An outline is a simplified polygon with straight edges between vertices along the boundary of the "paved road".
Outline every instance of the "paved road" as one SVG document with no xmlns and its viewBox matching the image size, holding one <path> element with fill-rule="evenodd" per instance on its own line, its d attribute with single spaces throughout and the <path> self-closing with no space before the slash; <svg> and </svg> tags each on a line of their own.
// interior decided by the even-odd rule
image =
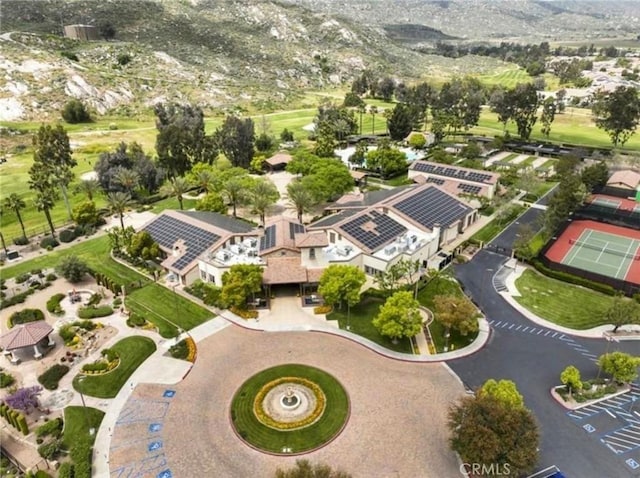
<svg viewBox="0 0 640 478">
<path fill-rule="evenodd" d="M 640 461 L 640 448 L 635 448 L 635 442 L 631 437 L 638 429 L 627 429 L 611 438 L 616 431 L 635 424 L 624 420 L 635 417 L 626 410 L 627 415 L 613 413 L 616 419 L 603 412 L 598 420 L 609 417 L 610 422 L 593 425 L 568 415 L 566 410 L 551 398 L 549 391 L 552 386 L 559 384 L 559 375 L 567 365 L 572 364 L 579 368 L 585 377 L 595 376 L 598 372 L 594 357 L 611 350 L 620 350 L 640 355 L 640 342 L 634 341 L 610 344 L 602 339 L 586 339 L 571 337 L 534 324 L 509 305 L 491 285 L 489 280 L 508 258 L 483 249 L 471 262 L 456 267 L 455 271 L 465 290 L 483 310 L 492 326 L 492 335 L 487 346 L 473 356 L 448 363 L 468 387 L 475 389 L 489 378 L 513 380 L 523 395 L 527 406 L 533 410 L 541 429 L 540 469 L 555 464 L 569 477 L 640 477 L 640 467 L 633 469 Z M 531 208 L 494 241 L 502 247 L 510 248 L 520 223 L 534 223 L 542 211 Z M 621 453 L 614 452 L 606 443 L 618 443 L 628 447 Z M 633 407 L 633 401 L 627 400 L 628 407 Z M 636 409 L 640 411 L 640 400 Z"/>
</svg>

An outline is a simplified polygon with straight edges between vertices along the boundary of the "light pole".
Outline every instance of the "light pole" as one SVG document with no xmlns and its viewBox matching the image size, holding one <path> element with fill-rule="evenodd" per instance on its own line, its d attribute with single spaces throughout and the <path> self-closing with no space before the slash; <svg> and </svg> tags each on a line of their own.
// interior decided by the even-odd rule
<svg viewBox="0 0 640 478">
<path fill-rule="evenodd" d="M 85 419 L 86 425 L 89 431 L 89 436 L 93 436 L 95 432 L 94 428 L 90 426 L 90 422 L 86 405 L 84 398 L 84 396 L 81 390 L 81 385 L 84 381 L 86 377 L 87 376 L 81 376 L 78 380 L 78 391 L 80 395 L 82 405 L 84 412 Z"/>
</svg>

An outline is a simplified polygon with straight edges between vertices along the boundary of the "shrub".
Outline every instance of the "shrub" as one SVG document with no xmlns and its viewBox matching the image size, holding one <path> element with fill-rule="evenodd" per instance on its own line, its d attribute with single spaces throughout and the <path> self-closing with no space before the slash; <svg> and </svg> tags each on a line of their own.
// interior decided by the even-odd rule
<svg viewBox="0 0 640 478">
<path fill-rule="evenodd" d="M 99 361 L 92 363 L 83 365 L 82 370 L 84 372 L 98 372 L 107 371 L 108 367 L 108 363 L 103 361 Z"/>
<path fill-rule="evenodd" d="M 119 357 L 118 353 L 112 349 L 106 348 L 101 351 L 101 355 L 104 357 L 110 362 L 117 360 Z"/>
<path fill-rule="evenodd" d="M 65 298 L 65 294 L 59 293 L 54 295 L 47 301 L 46 305 L 47 311 L 53 314 L 58 315 L 62 315 L 63 311 L 59 303 Z"/>
<path fill-rule="evenodd" d="M 63 57 L 68 59 L 72 61 L 78 62 L 80 60 L 79 59 L 75 53 L 66 51 L 61 51 L 60 54 Z"/>
<path fill-rule="evenodd" d="M 76 99 L 72 99 L 66 103 L 61 113 L 62 116 L 65 121 L 72 124 L 91 122 L 92 120 L 89 112 L 81 101 Z"/>
<path fill-rule="evenodd" d="M 189 352 L 186 340 L 183 339 L 176 344 L 170 347 L 169 352 L 172 357 L 178 359 L 186 360 Z"/>
<path fill-rule="evenodd" d="M 62 440 L 55 439 L 38 447 L 38 453 L 44 458 L 48 460 L 54 459 L 59 453 L 61 449 L 62 444 Z"/>
<path fill-rule="evenodd" d="M 60 465 L 60 467 L 58 470 L 58 478 L 73 478 L 75 477 L 74 468 L 73 464 L 69 462 L 65 462 Z"/>
<path fill-rule="evenodd" d="M 5 388 L 13 384 L 15 381 L 14 377 L 10 374 L 5 372 L 0 372 L 0 388 Z"/>
<path fill-rule="evenodd" d="M 114 308 L 120 307 L 122 304 L 122 300 L 120 297 L 116 297 L 113 301 L 112 305 L 113 305 Z"/>
<path fill-rule="evenodd" d="M 56 270 L 67 280 L 72 283 L 80 282 L 86 274 L 90 272 L 90 268 L 80 259 L 76 256 L 70 255 L 63 258 Z"/>
<path fill-rule="evenodd" d="M 113 314 L 113 310 L 111 306 L 107 305 L 97 307 L 83 307 L 78 310 L 78 317 L 82 319 L 90 319 L 104 317 Z"/>
<path fill-rule="evenodd" d="M 254 310 L 246 310 L 240 309 L 234 306 L 230 308 L 231 312 L 245 319 L 254 319 L 258 317 L 258 311 Z"/>
<path fill-rule="evenodd" d="M 65 365 L 54 365 L 38 377 L 38 381 L 45 389 L 49 390 L 53 390 L 57 389 L 59 381 L 62 377 L 68 373 L 69 367 Z"/>
<path fill-rule="evenodd" d="M 99 304 L 103 297 L 102 296 L 100 293 L 96 293 L 92 294 L 89 300 L 86 305 L 89 306 L 95 306 Z"/>
<path fill-rule="evenodd" d="M 72 323 L 73 326 L 81 328 L 88 331 L 94 330 L 96 327 L 96 323 L 91 321 L 92 320 L 83 320 L 81 321 L 76 321 Z"/>
<path fill-rule="evenodd" d="M 0 309 L 2 309 L 17 304 L 25 302 L 26 298 L 30 295 L 34 293 L 35 289 L 29 287 L 27 290 L 21 293 L 15 295 L 8 299 L 5 299 L 0 302 Z"/>
<path fill-rule="evenodd" d="M 138 314 L 132 313 L 126 322 L 129 327 L 141 327 L 145 325 L 147 321 L 146 320 L 146 319 Z"/>
<path fill-rule="evenodd" d="M 330 305 L 321 305 L 323 306 L 314 307 L 314 314 L 325 314 L 329 313 L 332 309 L 332 306 Z"/>
<path fill-rule="evenodd" d="M 535 259 L 530 262 L 538 271 L 545 275 L 559 280 L 565 282 L 589 288 L 607 295 L 615 295 L 616 291 L 614 288 L 606 284 L 596 282 L 577 276 L 563 272 L 553 270 L 547 267 L 538 259 Z"/>
<path fill-rule="evenodd" d="M 59 417 L 53 420 L 51 420 L 39 426 L 36 430 L 36 437 L 54 436 L 55 438 L 59 438 L 62 432 L 63 428 L 63 419 Z"/>
<path fill-rule="evenodd" d="M 130 54 L 126 53 L 119 53 L 117 57 L 117 61 L 120 66 L 124 66 L 131 62 L 132 61 L 132 57 Z"/>
<path fill-rule="evenodd" d="M 23 245 L 27 245 L 29 242 L 28 238 L 26 236 L 23 236 L 15 238 L 14 237 L 13 242 L 14 244 L 19 246 Z"/>
<path fill-rule="evenodd" d="M 31 275 L 30 273 L 24 273 L 19 275 L 15 278 L 15 282 L 18 284 L 21 284 L 25 282 L 30 279 Z"/>
<path fill-rule="evenodd" d="M 44 313 L 39 309 L 23 309 L 12 314 L 9 319 L 9 326 L 10 328 L 16 325 L 21 324 L 43 320 L 44 320 Z"/>
<path fill-rule="evenodd" d="M 40 247 L 44 249 L 48 249 L 51 248 L 52 249 L 58 246 L 59 244 L 58 240 L 54 237 L 50 236 L 47 236 L 42 239 L 40 243 Z"/>
<path fill-rule="evenodd" d="M 36 268 L 37 269 L 33 269 L 29 272 L 33 275 L 38 275 L 42 274 L 42 269 Z"/>
<path fill-rule="evenodd" d="M 59 240 L 64 243 L 68 243 L 73 241 L 76 238 L 75 231 L 71 229 L 66 229 L 62 231 L 61 231 L 59 235 Z"/>
<path fill-rule="evenodd" d="M 29 434 L 29 430 L 27 422 L 25 416 L 21 413 L 17 418 L 17 423 L 18 427 L 23 434 L 25 436 Z"/>
<path fill-rule="evenodd" d="M 56 274 L 52 273 L 50 273 L 45 276 L 46 281 L 51 282 L 55 281 L 57 278 Z"/>
<path fill-rule="evenodd" d="M 72 341 L 76 335 L 75 331 L 75 327 L 74 327 L 70 324 L 65 324 L 60 328 L 58 332 L 61 337 L 65 343 L 66 344 Z"/>
</svg>

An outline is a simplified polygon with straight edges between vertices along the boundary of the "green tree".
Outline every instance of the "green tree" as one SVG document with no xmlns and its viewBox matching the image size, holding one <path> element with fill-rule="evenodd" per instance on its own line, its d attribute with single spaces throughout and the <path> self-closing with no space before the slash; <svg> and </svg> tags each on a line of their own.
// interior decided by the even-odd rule
<svg viewBox="0 0 640 478">
<path fill-rule="evenodd" d="M 86 226 L 93 226 L 97 225 L 100 221 L 100 215 L 93 201 L 85 201 L 77 206 L 73 210 L 73 218 L 75 222 L 79 225 Z"/>
<path fill-rule="evenodd" d="M 248 194 L 248 190 L 251 184 L 251 180 L 246 171 L 239 168 L 232 168 L 226 172 L 222 179 L 221 193 L 225 199 L 232 207 L 232 213 L 234 218 L 237 217 L 237 207 L 241 206 L 247 202 L 249 196 Z"/>
<path fill-rule="evenodd" d="M 76 99 L 70 99 L 65 105 L 61 113 L 62 117 L 66 122 L 72 124 L 93 122 L 91 116 L 89 112 L 85 106 L 80 100 Z"/>
<path fill-rule="evenodd" d="M 507 468 L 511 476 L 519 476 L 528 475 L 534 468 L 538 460 L 539 434 L 537 425 L 531 411 L 523 407 L 513 407 L 506 405 L 497 398 L 486 396 L 464 397 L 450 408 L 448 415 L 448 427 L 451 434 L 450 443 L 452 449 L 457 452 L 465 463 L 488 463 Z"/>
<path fill-rule="evenodd" d="M 249 202 L 252 207 L 253 212 L 258 215 L 263 226 L 265 225 L 265 217 L 267 212 L 279 199 L 280 195 L 274 183 L 266 178 L 259 178 L 253 182 L 252 186 L 249 191 Z"/>
<path fill-rule="evenodd" d="M 491 111 L 497 114 L 498 121 L 503 124 L 503 131 L 506 131 L 507 123 L 511 120 L 512 114 L 512 106 L 508 96 L 507 90 L 504 86 L 498 85 L 492 91 L 489 97 L 489 104 Z"/>
<path fill-rule="evenodd" d="M 510 380 L 503 380 L 497 381 L 493 379 L 488 379 L 477 392 L 480 397 L 488 396 L 494 398 L 500 402 L 505 406 L 511 408 L 524 408 L 524 399 L 517 389 L 516 384 Z"/>
<path fill-rule="evenodd" d="M 412 149 L 421 150 L 426 146 L 426 140 L 425 136 L 421 133 L 413 133 L 409 138 L 409 142 L 408 140 L 409 145 Z"/>
<path fill-rule="evenodd" d="M 303 185 L 311 191 L 317 202 L 322 202 L 336 199 L 345 193 L 352 190 L 354 186 L 354 181 L 347 166 L 339 160 L 332 159 L 318 158 L 317 162 L 311 166 L 308 174 L 303 176 L 302 181 Z"/>
<path fill-rule="evenodd" d="M 379 313 L 373 320 L 373 324 L 382 336 L 386 336 L 396 341 L 400 338 L 409 338 L 414 336 L 420 332 L 422 328 L 422 317 L 420 313 L 418 301 L 413 298 L 413 293 L 406 291 L 398 291 L 388 298 L 383 306 L 380 308 Z"/>
<path fill-rule="evenodd" d="M 364 102 L 360 96 L 353 92 L 347 92 L 344 99 L 343 104 L 344 107 L 357 107 L 364 104 Z"/>
<path fill-rule="evenodd" d="M 598 364 L 601 369 L 612 376 L 615 381 L 619 383 L 629 383 L 633 381 L 637 378 L 638 374 L 637 370 L 640 365 L 640 357 L 635 357 L 629 354 L 617 351 L 610 353 L 601 355 L 598 360 Z"/>
<path fill-rule="evenodd" d="M 303 223 L 303 214 L 307 213 L 316 204 L 316 200 L 312 192 L 305 186 L 301 180 L 295 179 L 288 184 L 286 188 L 287 190 L 288 203 L 295 208 L 299 222 Z"/>
<path fill-rule="evenodd" d="M 221 175 L 220 171 L 214 166 L 204 163 L 198 163 L 190 170 L 186 177 L 190 183 L 198 187 L 201 192 L 208 193 L 221 187 L 220 175 Z"/>
<path fill-rule="evenodd" d="M 86 263 L 74 255 L 68 255 L 63 257 L 56 269 L 58 273 L 71 283 L 79 283 L 90 270 Z"/>
<path fill-rule="evenodd" d="M 360 300 L 360 291 L 366 280 L 365 273 L 356 266 L 335 264 L 332 264 L 324 270 L 320 278 L 319 283 L 318 292 L 324 299 L 327 304 L 333 304 L 346 302 L 348 307 L 348 318 L 350 314 L 350 307 L 356 305 Z"/>
<path fill-rule="evenodd" d="M 537 120 L 537 111 L 540 104 L 540 99 L 537 91 L 535 87 L 531 82 L 524 84 L 519 84 L 513 89 L 508 91 L 506 100 L 510 102 L 511 112 L 511 118 L 516 124 L 518 135 L 525 140 L 529 139 L 532 129 Z"/>
<path fill-rule="evenodd" d="M 442 122 L 447 134 L 456 133 L 462 130 L 466 131 L 478 124 L 480 116 L 481 108 L 484 102 L 484 89 L 479 80 L 469 77 L 461 78 L 456 78 L 443 84 L 442 88 L 432 104 L 432 114 L 434 118 L 434 122 Z"/>
<path fill-rule="evenodd" d="M 275 473 L 275 478 L 352 478 L 352 476 L 344 471 L 334 470 L 328 465 L 322 464 L 311 464 L 307 459 L 296 460 L 295 466 L 285 470 L 278 468 Z"/>
<path fill-rule="evenodd" d="M 542 124 L 541 131 L 544 136 L 548 138 L 550 134 L 551 129 L 551 125 L 554 121 L 557 107 L 556 99 L 552 97 L 548 97 L 543 101 L 542 106 L 541 122 Z"/>
<path fill-rule="evenodd" d="M 26 204 L 22 198 L 15 193 L 11 193 L 4 201 L 4 207 L 11 210 L 15 213 L 20 225 L 22 232 L 22 237 L 27 238 L 26 233 L 22 217 L 21 216 L 21 210 L 25 208 Z"/>
<path fill-rule="evenodd" d="M 107 195 L 107 203 L 109 208 L 112 213 L 118 214 L 120 221 L 121 227 L 124 231 L 125 228 L 123 219 L 124 213 L 133 203 L 130 195 L 126 193 L 120 192 L 112 192 Z"/>
<path fill-rule="evenodd" d="M 161 190 L 162 193 L 172 197 L 176 197 L 179 203 L 180 210 L 183 210 L 183 196 L 191 189 L 191 185 L 187 179 L 183 177 L 177 177 L 168 180 L 162 187 Z"/>
<path fill-rule="evenodd" d="M 381 141 L 377 149 L 369 151 L 366 156 L 366 168 L 373 171 L 377 171 L 384 177 L 391 177 L 402 171 L 406 170 L 407 166 L 407 158 L 405 153 L 396 148 L 391 147 L 389 144 Z"/>
<path fill-rule="evenodd" d="M 230 115 L 225 118 L 223 125 L 217 129 L 215 135 L 216 141 L 220 149 L 231 163 L 235 167 L 249 168 L 254 154 L 254 145 L 255 137 L 253 120 L 249 118 L 242 119 L 235 116 Z"/>
<path fill-rule="evenodd" d="M 372 104 L 369 108 L 369 111 L 372 117 L 372 135 L 375 135 L 375 117 L 378 112 L 378 110 L 377 106 L 373 105 Z"/>
<path fill-rule="evenodd" d="M 387 123 L 387 125 L 389 132 L 390 138 L 395 141 L 402 141 L 410 134 L 413 128 L 413 115 L 411 114 L 410 107 L 405 104 L 401 103 L 394 107 Z"/>
<path fill-rule="evenodd" d="M 478 330 L 477 311 L 473 305 L 466 297 L 449 295 L 449 296 L 442 295 L 434 296 L 435 314 L 435 319 L 445 327 L 447 334 L 452 329 L 457 330 L 461 335 L 465 336 L 470 332 L 474 332 Z"/>
<path fill-rule="evenodd" d="M 566 386 L 571 395 L 574 391 L 579 391 L 583 389 L 583 384 L 581 380 L 581 376 L 579 370 L 574 366 L 570 365 L 565 368 L 561 374 L 560 377 L 561 382 Z"/>
<path fill-rule="evenodd" d="M 618 328 L 621 326 L 631 324 L 636 324 L 640 322 L 640 307 L 636 302 L 619 295 L 615 296 L 611 305 L 607 310 L 604 315 L 606 322 L 614 326 L 613 333 L 617 332 Z"/>
<path fill-rule="evenodd" d="M 356 144 L 355 149 L 353 154 L 348 158 L 350 163 L 360 166 L 364 164 L 366 156 L 368 149 L 366 143 L 363 141 L 361 141 Z"/>
<path fill-rule="evenodd" d="M 126 252 L 132 257 L 141 258 L 145 260 L 153 260 L 160 256 L 160 249 L 158 244 L 153 239 L 150 233 L 146 231 L 142 231 L 135 233 L 131 238 Z"/>
<path fill-rule="evenodd" d="M 257 150 L 261 152 L 265 152 L 269 151 L 274 147 L 275 143 L 274 138 L 266 133 L 261 133 L 255 140 L 255 145 Z"/>
<path fill-rule="evenodd" d="M 34 199 L 34 204 L 37 210 L 44 213 L 51 232 L 51 236 L 55 238 L 55 229 L 50 212 L 54 205 L 57 198 L 57 194 L 55 190 L 51 189 L 48 191 L 44 190 L 40 191 L 41 190 L 36 191 L 36 196 Z"/>
<path fill-rule="evenodd" d="M 591 192 L 605 186 L 609 177 L 609 170 L 606 163 L 604 161 L 600 161 L 584 168 L 581 173 L 581 179 L 588 192 Z"/>
<path fill-rule="evenodd" d="M 620 86 L 610 93 L 601 92 L 597 94 L 592 107 L 592 111 L 595 118 L 595 122 L 597 127 L 604 130 L 610 137 L 614 147 L 623 146 L 630 137 L 634 134 L 640 120 L 640 101 L 636 87 Z"/>
<path fill-rule="evenodd" d="M 482 153 L 482 148 L 475 142 L 471 141 L 464 146 L 460 152 L 460 157 L 470 160 L 476 159 L 480 157 Z"/>
<path fill-rule="evenodd" d="M 232 265 L 229 270 L 223 274 L 222 279 L 223 284 L 220 298 L 221 302 L 229 307 L 233 306 L 242 309 L 246 309 L 248 298 L 261 290 L 263 270 L 259 265 L 247 264 Z"/>
<path fill-rule="evenodd" d="M 532 248 L 531 244 L 533 239 L 535 236 L 535 232 L 530 223 L 524 223 L 519 225 L 513 245 L 516 257 L 523 260 L 528 261 L 532 260 L 535 256 L 535 252 Z"/>
<path fill-rule="evenodd" d="M 100 183 L 95 179 L 86 179 L 88 180 L 83 180 L 78 183 L 76 187 L 76 192 L 78 192 L 86 195 L 89 201 L 93 201 L 94 197 L 100 190 Z"/>
<path fill-rule="evenodd" d="M 207 211 L 216 212 L 222 214 L 227 214 L 227 207 L 222 197 L 219 193 L 213 191 L 208 193 L 201 199 L 196 203 L 195 209 L 199 211 Z"/>
<path fill-rule="evenodd" d="M 322 123 L 317 130 L 316 144 L 313 152 L 318 156 L 324 158 L 331 158 L 335 156 L 335 150 L 337 147 L 334 128 L 325 123 Z"/>
<path fill-rule="evenodd" d="M 292 142 L 294 141 L 294 137 L 293 133 L 286 128 L 284 128 L 280 135 L 280 137 L 281 141 L 286 142 Z"/>
<path fill-rule="evenodd" d="M 135 188 L 138 186 L 140 178 L 139 174 L 134 170 L 119 168 L 114 177 L 117 183 L 121 185 L 126 193 L 133 197 Z"/>
</svg>

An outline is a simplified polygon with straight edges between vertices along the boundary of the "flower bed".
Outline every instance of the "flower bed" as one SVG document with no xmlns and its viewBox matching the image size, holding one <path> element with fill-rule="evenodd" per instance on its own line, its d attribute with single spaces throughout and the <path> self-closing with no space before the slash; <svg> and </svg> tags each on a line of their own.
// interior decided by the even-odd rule
<svg viewBox="0 0 640 478">
<path fill-rule="evenodd" d="M 236 307 L 231 307 L 230 310 L 233 313 L 245 319 L 254 319 L 258 318 L 258 311 L 254 310 L 248 310 L 240 309 Z"/>
<path fill-rule="evenodd" d="M 120 363 L 120 358 L 116 352 L 110 349 L 105 349 L 101 352 L 103 357 L 92 363 L 83 365 L 81 372 L 86 375 L 103 375 L 115 370 Z"/>
</svg>

